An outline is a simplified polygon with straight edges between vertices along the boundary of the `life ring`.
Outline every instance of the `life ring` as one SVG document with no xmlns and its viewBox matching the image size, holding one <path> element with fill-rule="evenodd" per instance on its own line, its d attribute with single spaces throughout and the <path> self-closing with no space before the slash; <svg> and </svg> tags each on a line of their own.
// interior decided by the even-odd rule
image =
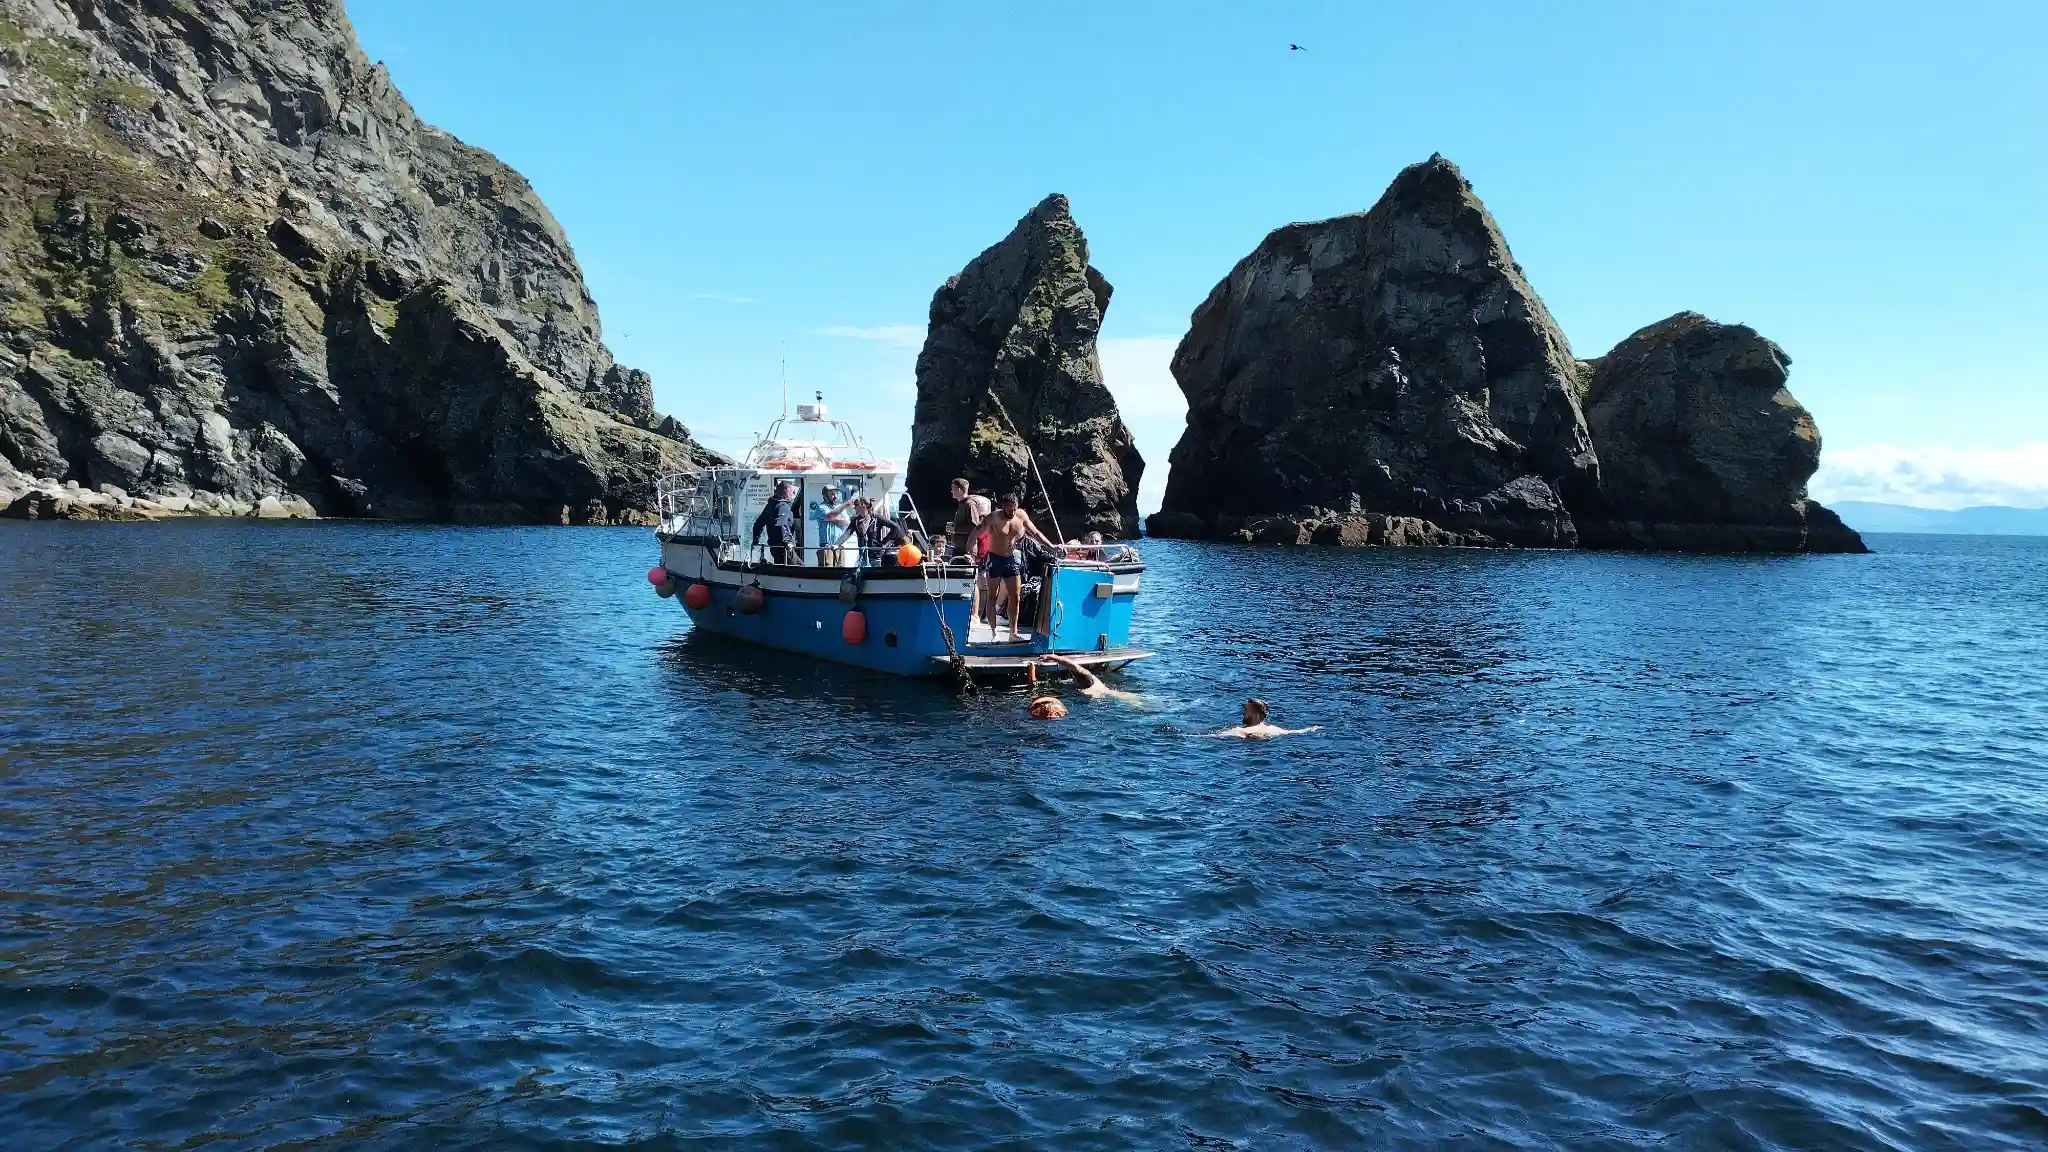
<svg viewBox="0 0 2048 1152">
<path fill-rule="evenodd" d="M 872 462 L 860 461 L 831 461 L 831 467 L 838 470 L 855 471 L 872 471 L 877 469 L 878 465 Z"/>
</svg>

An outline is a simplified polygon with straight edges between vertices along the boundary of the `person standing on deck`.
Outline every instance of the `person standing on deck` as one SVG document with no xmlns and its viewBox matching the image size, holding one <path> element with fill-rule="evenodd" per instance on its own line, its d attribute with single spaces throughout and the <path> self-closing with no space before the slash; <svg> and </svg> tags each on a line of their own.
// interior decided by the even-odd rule
<svg viewBox="0 0 2048 1152">
<path fill-rule="evenodd" d="M 946 530 L 948 546 L 948 563 L 970 562 L 974 565 L 975 574 L 970 607 L 970 620 L 981 619 L 985 610 L 985 581 L 980 573 L 982 527 L 992 508 L 987 498 L 971 494 L 971 485 L 965 477 L 957 477 L 951 481 L 950 494 L 957 504 Z"/>
<path fill-rule="evenodd" d="M 974 549 L 974 539 L 984 519 L 990 514 L 991 508 L 986 498 L 972 495 L 969 482 L 966 478 L 956 478 L 951 482 L 950 493 L 957 504 L 947 528 L 951 559 L 972 557 Z"/>
<path fill-rule="evenodd" d="M 894 566 L 898 564 L 896 549 L 909 538 L 900 524 L 875 510 L 872 500 L 861 496 L 853 502 L 854 517 L 838 542 L 843 546 L 847 540 L 856 540 L 860 548 L 860 561 L 863 566 Z"/>
<path fill-rule="evenodd" d="M 1007 492 L 987 521 L 989 552 L 985 565 L 992 610 L 998 613 L 1007 605 L 1010 621 L 1010 638 L 1013 643 L 1018 639 L 1023 569 L 1022 558 L 1016 553 L 1020 542 L 1029 536 L 1049 548 L 1058 548 L 1020 507 L 1020 496 Z"/>
<path fill-rule="evenodd" d="M 798 514 L 794 506 L 796 486 L 792 480 L 781 480 L 776 485 L 774 495 L 758 516 L 753 526 L 752 545 L 759 546 L 764 530 L 768 536 L 770 555 L 774 563 L 787 565 L 795 562 L 790 554 L 798 545 Z"/>
<path fill-rule="evenodd" d="M 816 527 L 816 540 L 819 550 L 819 562 L 821 566 L 838 567 L 845 564 L 843 553 L 837 545 L 850 521 L 849 507 L 841 502 L 837 484 L 829 484 L 823 488 L 820 500 L 811 504 L 811 518 Z"/>
</svg>

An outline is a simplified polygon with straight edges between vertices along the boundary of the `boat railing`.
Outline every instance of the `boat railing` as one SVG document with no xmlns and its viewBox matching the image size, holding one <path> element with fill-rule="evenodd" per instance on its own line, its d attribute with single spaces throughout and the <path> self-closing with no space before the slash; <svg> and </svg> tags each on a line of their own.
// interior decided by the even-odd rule
<svg viewBox="0 0 2048 1152">
<path fill-rule="evenodd" d="M 1135 546 L 1120 542 L 1108 542 L 1101 544 L 1082 544 L 1070 543 L 1060 546 L 1056 549 L 1063 561 L 1106 565 L 1111 564 L 1140 562 L 1141 554 Z"/>
<path fill-rule="evenodd" d="M 888 463 L 880 459 L 846 421 L 820 418 L 777 418 L 765 433 L 760 434 L 745 458 L 746 465 L 763 471 L 829 469 L 837 471 L 878 471 Z M 826 438 L 802 439 L 787 435 L 788 430 L 813 427 L 830 431 Z"/>
</svg>

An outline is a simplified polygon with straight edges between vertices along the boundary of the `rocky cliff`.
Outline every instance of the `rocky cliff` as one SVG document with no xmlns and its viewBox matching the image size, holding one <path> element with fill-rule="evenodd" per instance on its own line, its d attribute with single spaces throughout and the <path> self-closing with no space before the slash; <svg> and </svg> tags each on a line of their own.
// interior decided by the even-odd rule
<svg viewBox="0 0 2048 1152">
<path fill-rule="evenodd" d="M 1173 451 L 1163 510 L 1151 523 L 1158 535 L 1230 534 L 1248 520 L 1291 515 L 1358 542 L 1416 541 L 1562 547 L 1578 541 L 1566 504 L 1573 494 L 1597 489 L 1597 468 L 1575 393 L 1577 367 L 1568 344 L 1523 276 L 1490 214 L 1454 165 L 1434 157 L 1404 170 L 1370 211 L 1277 229 L 1233 269 L 1196 310 L 1171 367 L 1189 402 L 1188 428 Z"/>
<path fill-rule="evenodd" d="M 1454 165 L 1436 156 L 1403 171 L 1369 212 L 1278 229 L 1237 265 L 1197 309 L 1172 365 L 1189 405 L 1188 427 L 1173 452 L 1163 509 L 1148 522 L 1153 535 L 1361 545 L 1489 545 L 1750 551 L 1863 551 L 1861 539 L 1804 492 L 1821 447 L 1813 421 L 1784 388 L 1789 357 L 1753 331 L 1685 313 L 1636 333 L 1600 361 L 1579 362 L 1516 263 L 1494 221 Z"/>
<path fill-rule="evenodd" d="M 566 237 L 527 182 L 491 156 L 421 122 L 380 67 L 366 60 L 337 0 L 0 0 L 0 470 L 0 487 L 22 515 L 211 511 L 562 522 L 645 518 L 654 475 L 705 456 L 677 423 L 654 412 L 648 376 L 614 363 Z"/>
<path fill-rule="evenodd" d="M 936 522 L 952 511 L 947 488 L 953 477 L 966 476 L 978 491 L 1027 493 L 1027 507 L 1043 522 L 1046 496 L 1061 532 L 1072 538 L 1092 528 L 1113 536 L 1137 536 L 1136 495 L 1144 464 L 1102 378 L 1096 343 L 1112 287 L 1089 263 L 1088 248 L 1063 195 L 1051 195 L 1034 208 L 1003 240 L 979 255 L 938 290 L 931 305 L 928 337 L 916 363 L 917 396 L 906 485 L 917 505 Z M 1029 468 L 1035 453 L 1044 488 Z"/>
<path fill-rule="evenodd" d="M 1585 412 L 1602 471 L 1601 499 L 1573 509 L 1585 544 L 1605 548 L 1725 551 L 1866 551 L 1859 537 L 1804 491 L 1818 464 L 1822 441 L 1813 419 L 1786 388 L 1790 359 L 1780 347 L 1745 326 L 1718 323 L 1686 311 L 1639 330 L 1592 364 Z"/>
</svg>

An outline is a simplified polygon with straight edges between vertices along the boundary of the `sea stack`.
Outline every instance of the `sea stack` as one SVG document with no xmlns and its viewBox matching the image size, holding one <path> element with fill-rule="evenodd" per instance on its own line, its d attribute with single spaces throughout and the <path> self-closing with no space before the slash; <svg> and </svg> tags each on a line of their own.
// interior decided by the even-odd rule
<svg viewBox="0 0 2048 1152">
<path fill-rule="evenodd" d="M 0 19 L 8 99 L 0 107 L 0 481 L 19 516 L 205 512 L 559 522 L 647 521 L 657 475 L 709 457 L 676 422 L 655 412 L 648 376 L 617 364 L 601 338 L 598 317 L 564 232 L 525 180 L 490 155 L 422 122 L 357 42 L 339 0 L 224 0 L 172 5 L 78 1 L 8 5 Z"/>
<path fill-rule="evenodd" d="M 1683 312 L 1633 333 L 1591 366 L 1585 412 L 1601 466 L 1600 502 L 1590 507 L 1574 507 L 1584 544 L 1600 548 L 1720 551 L 1867 552 L 1859 536 L 1829 510 L 1806 497 L 1806 483 L 1818 466 L 1822 440 L 1813 420 L 1786 387 L 1791 359 L 1780 347 L 1747 326 L 1717 323 L 1697 313 Z"/>
<path fill-rule="evenodd" d="M 1150 520 L 1153 534 L 1384 544 L 1460 544 L 1570 547 L 1579 542 L 1568 505 L 1598 488 L 1598 467 L 1575 391 L 1577 365 L 1566 340 L 1526 280 L 1490 214 L 1455 165 L 1437 155 L 1402 171 L 1370 211 L 1276 229 L 1199 305 L 1171 366 L 1189 405 L 1188 426 L 1172 454 L 1163 510 Z"/>
<path fill-rule="evenodd" d="M 1026 506 L 1049 534 L 1057 530 L 1070 538 L 1092 529 L 1123 538 L 1138 534 L 1136 496 L 1144 464 L 1102 378 L 1096 343 L 1112 287 L 1089 262 L 1088 247 L 1064 196 L 1055 194 L 1038 203 L 1003 240 L 986 250 L 937 290 L 931 305 L 929 331 L 916 365 L 917 396 L 906 482 L 908 493 L 937 530 L 954 507 L 947 490 L 952 478 L 964 475 L 977 491 L 1027 493 Z M 1034 454 L 1043 482 L 1030 468 Z"/>
</svg>

